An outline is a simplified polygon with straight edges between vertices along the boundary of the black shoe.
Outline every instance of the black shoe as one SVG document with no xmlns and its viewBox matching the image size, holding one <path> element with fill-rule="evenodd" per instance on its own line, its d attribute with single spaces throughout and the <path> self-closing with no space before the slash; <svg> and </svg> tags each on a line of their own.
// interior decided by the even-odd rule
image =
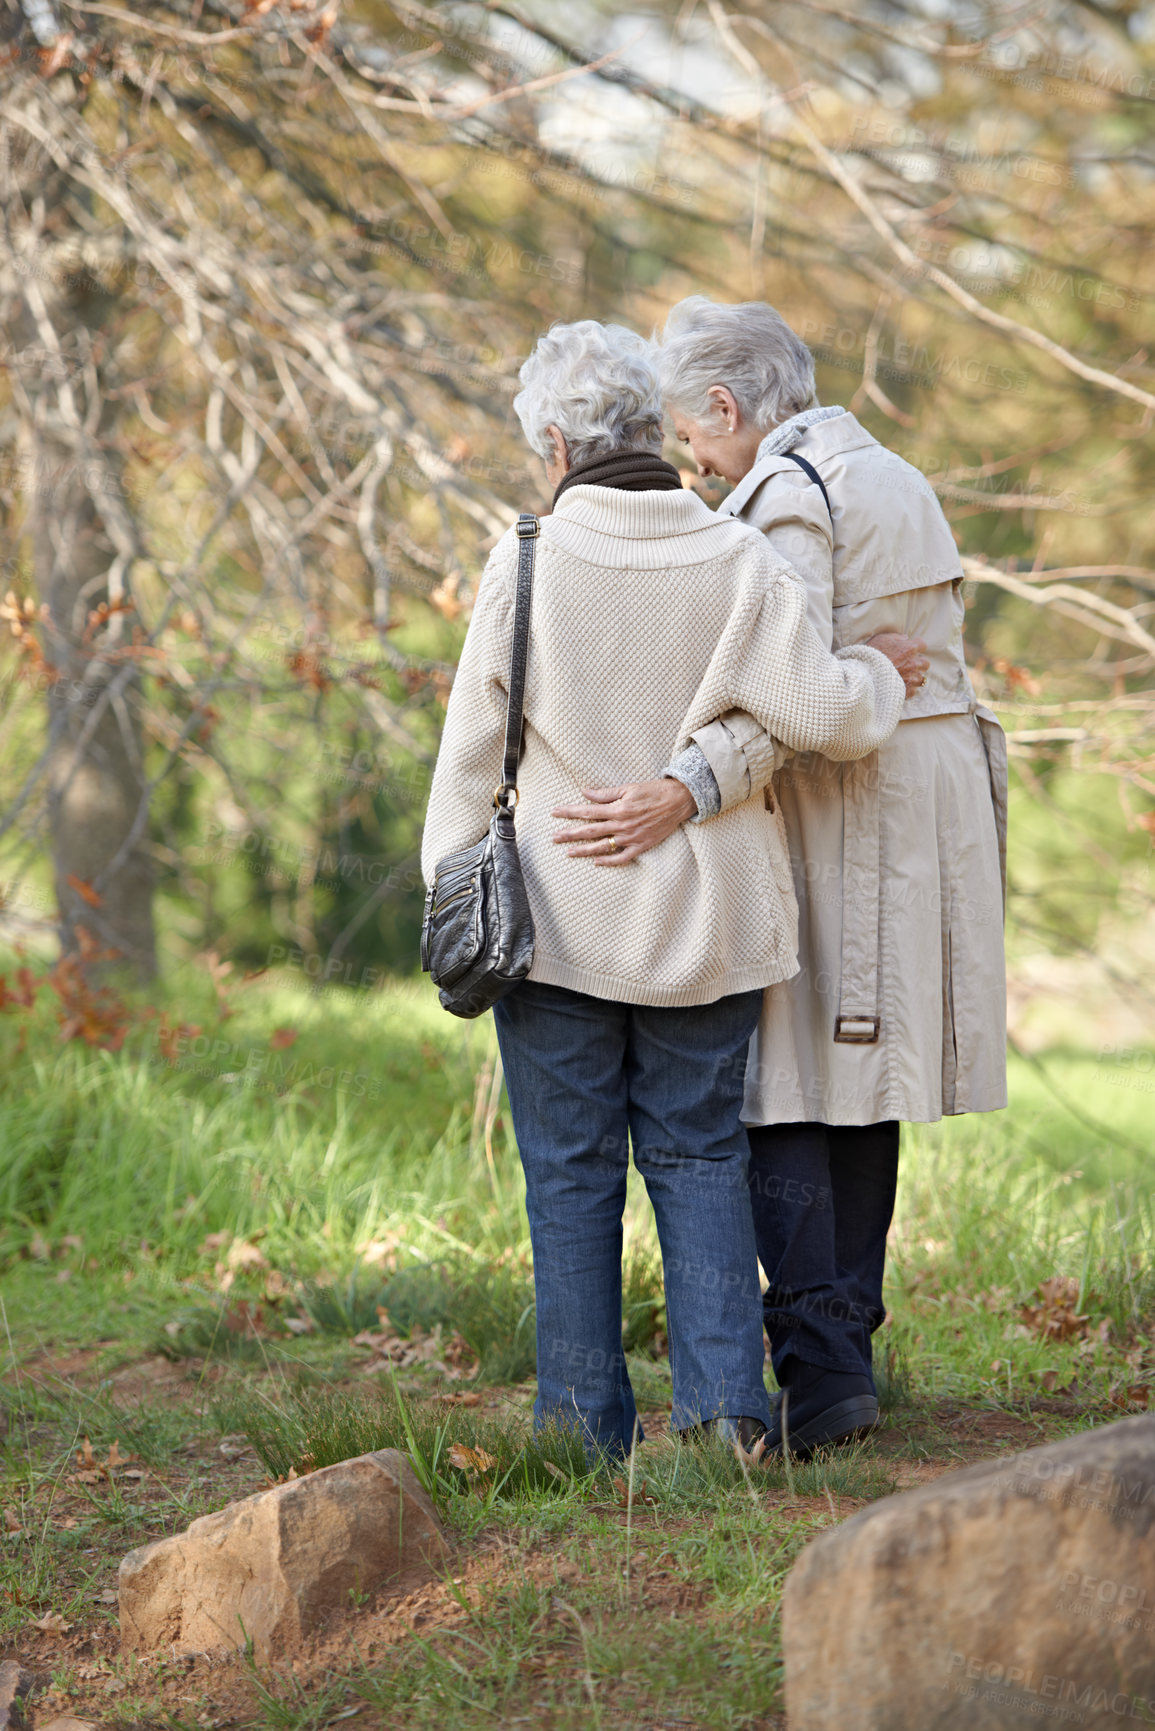
<svg viewBox="0 0 1155 1731">
<path fill-rule="evenodd" d="M 865 1435 L 877 1425 L 879 1417 L 878 1401 L 871 1379 L 864 1374 L 843 1373 L 795 1361 L 795 1367 L 785 1386 L 783 1401 L 774 1407 L 771 1425 L 765 1436 L 765 1455 L 781 1457 L 786 1446 L 793 1457 L 804 1460 L 820 1448 L 850 1441 Z"/>
</svg>

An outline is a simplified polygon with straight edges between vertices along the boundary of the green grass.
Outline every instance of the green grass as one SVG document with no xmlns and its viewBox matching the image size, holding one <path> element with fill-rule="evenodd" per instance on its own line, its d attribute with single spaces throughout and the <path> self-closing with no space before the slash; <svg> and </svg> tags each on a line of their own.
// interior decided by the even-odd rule
<svg viewBox="0 0 1155 1731">
<path fill-rule="evenodd" d="M 394 1448 L 407 1454 L 424 1489 L 445 1509 L 454 1495 L 476 1485 L 489 1496 L 555 1495 L 574 1481 L 588 1478 L 588 1469 L 579 1439 L 570 1431 L 532 1435 L 523 1424 L 515 1426 L 465 1410 L 447 1412 L 443 1406 L 406 1397 L 393 1381 L 376 1392 L 361 1396 L 302 1390 L 289 1384 L 234 1391 L 215 1408 L 214 1417 L 221 1430 L 245 1435 L 273 1479 L 310 1471 L 377 1450 Z M 464 1447 L 486 1463 L 479 1467 L 458 1467 L 451 1458 L 455 1447 Z"/>
<path fill-rule="evenodd" d="M 426 988 L 403 981 L 376 993 L 310 995 L 286 986 L 236 989 L 227 1020 L 195 977 L 172 992 L 167 1019 L 205 1029 L 172 1066 L 162 1061 L 156 1018 L 140 1023 L 118 1054 L 59 1044 L 46 1006 L 0 1020 L 0 1351 L 0 1506 L 15 1512 L 22 1531 L 0 1541 L 0 1636 L 16 1640 L 31 1616 L 53 1611 L 115 1645 L 113 1613 L 102 1601 L 120 1555 L 261 1484 L 381 1446 L 404 1449 L 456 1538 L 462 1585 L 446 1584 L 451 1615 L 322 1676 L 254 1669 L 243 1724 L 319 1731 L 353 1710 L 363 1727 L 692 1725 L 762 1731 L 780 1704 L 777 1608 L 783 1574 L 808 1535 L 857 1504 L 890 1493 L 903 1460 L 968 1459 L 949 1414 L 1013 1415 L 1020 1443 L 1121 1414 L 1155 1370 L 1155 1226 L 1145 1152 L 1151 1140 L 1145 1061 L 1066 1049 L 1011 1063 L 1011 1111 L 906 1130 L 888 1288 L 891 1319 L 879 1340 L 879 1391 L 895 1439 L 748 1474 L 725 1447 L 650 1437 L 634 1468 L 588 1467 L 570 1435 L 532 1437 L 533 1289 L 521 1175 L 504 1102 L 492 1099 L 493 1031 L 445 1018 Z M 645 1189 L 630 1175 L 622 1337 L 640 1407 L 660 1411 L 670 1400 L 660 1268 Z M 157 1708 L 158 1673 L 132 1672 L 111 1721 L 187 1728 L 214 1720 L 211 1677 Z M 462 1339 L 465 1360 L 454 1378 L 422 1361 L 365 1378 L 361 1331 L 419 1344 Z M 1077 1283 L 1070 1337 L 1046 1338 L 1022 1320 L 1042 1283 L 1059 1275 Z M 77 1486 L 70 1477 L 85 1436 L 102 1459 L 115 1441 L 155 1477 Z M 176 1380 L 165 1398 L 119 1380 L 144 1358 Z M 469 1563 L 497 1547 L 506 1561 L 493 1580 L 470 1586 Z M 489 1458 L 481 1471 L 451 1458 L 464 1447 Z"/>
<path fill-rule="evenodd" d="M 235 1012 L 207 1042 L 228 1042 L 214 1061 L 173 1068 L 159 1062 L 154 1022 L 143 1025 L 117 1054 L 57 1043 L 47 1022 L 0 1020 L 0 1293 L 17 1336 L 104 1343 L 108 1356 L 139 1346 L 253 1362 L 309 1360 L 322 1337 L 346 1341 L 386 1308 L 394 1328 L 459 1330 L 490 1382 L 517 1382 L 532 1373 L 532 1292 L 521 1173 L 502 1109 L 486 1146 L 483 1124 L 493 1053 L 492 1030 L 453 1022 L 422 989 L 405 982 L 379 993 L 312 998 L 274 990 L 237 994 Z M 891 1307 L 910 1376 L 923 1387 L 993 1391 L 991 1363 L 1011 1360 L 1027 1374 L 1073 1373 L 1075 1346 L 1004 1339 L 1040 1282 L 1058 1274 L 1077 1278 L 1095 1320 L 1107 1318 L 1117 1341 L 1146 1334 L 1155 1301 L 1155 1227 L 1145 1164 L 1147 1094 L 1123 1086 L 1097 1055 L 1061 1052 L 1035 1065 L 1012 1059 L 1010 1112 L 905 1129 L 899 1205 L 891 1256 Z M 625 1316 L 627 1350 L 645 1353 L 660 1341 L 664 1315 L 652 1220 L 642 1185 L 630 1175 Z M 281 1064 L 281 1093 L 235 1080 L 253 1050 Z M 212 1006 L 183 989 L 180 1016 L 208 1027 Z M 314 1335 L 293 1339 L 284 1323 L 304 1317 Z M 270 1036 L 285 1027 L 297 1032 L 294 1045 L 278 1050 Z M 246 1320 L 245 1304 L 261 1310 L 256 1332 Z"/>
</svg>

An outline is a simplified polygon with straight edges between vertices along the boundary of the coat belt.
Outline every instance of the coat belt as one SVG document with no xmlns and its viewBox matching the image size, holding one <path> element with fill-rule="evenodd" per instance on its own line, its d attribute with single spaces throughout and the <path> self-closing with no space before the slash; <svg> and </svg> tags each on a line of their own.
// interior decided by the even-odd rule
<svg viewBox="0 0 1155 1731">
<path fill-rule="evenodd" d="M 843 862 L 841 971 L 839 1006 L 833 1037 L 837 1043 L 873 1044 L 879 1039 L 878 988 L 878 946 L 880 913 L 879 768 L 877 751 L 855 762 L 842 765 L 843 816 Z"/>
</svg>

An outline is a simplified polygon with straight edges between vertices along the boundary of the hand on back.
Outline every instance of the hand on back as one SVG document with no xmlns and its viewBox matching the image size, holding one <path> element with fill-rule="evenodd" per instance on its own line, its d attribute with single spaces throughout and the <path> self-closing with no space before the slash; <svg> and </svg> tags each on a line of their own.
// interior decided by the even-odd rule
<svg viewBox="0 0 1155 1731">
<path fill-rule="evenodd" d="M 867 646 L 877 649 L 889 659 L 903 678 L 906 688 L 906 699 L 911 699 L 925 684 L 930 665 L 926 643 L 897 632 L 882 632 L 867 640 Z"/>
</svg>

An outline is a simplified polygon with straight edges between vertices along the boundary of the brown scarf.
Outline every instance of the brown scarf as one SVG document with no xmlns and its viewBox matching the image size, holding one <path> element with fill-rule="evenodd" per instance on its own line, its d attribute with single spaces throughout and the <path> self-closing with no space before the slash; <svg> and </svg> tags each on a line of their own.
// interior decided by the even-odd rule
<svg viewBox="0 0 1155 1731">
<path fill-rule="evenodd" d="M 621 451 L 586 460 L 570 468 L 556 489 L 551 508 L 556 508 L 560 498 L 569 487 L 579 485 L 597 485 L 631 491 L 682 490 L 682 479 L 677 469 L 654 453 L 635 451 Z"/>
</svg>

